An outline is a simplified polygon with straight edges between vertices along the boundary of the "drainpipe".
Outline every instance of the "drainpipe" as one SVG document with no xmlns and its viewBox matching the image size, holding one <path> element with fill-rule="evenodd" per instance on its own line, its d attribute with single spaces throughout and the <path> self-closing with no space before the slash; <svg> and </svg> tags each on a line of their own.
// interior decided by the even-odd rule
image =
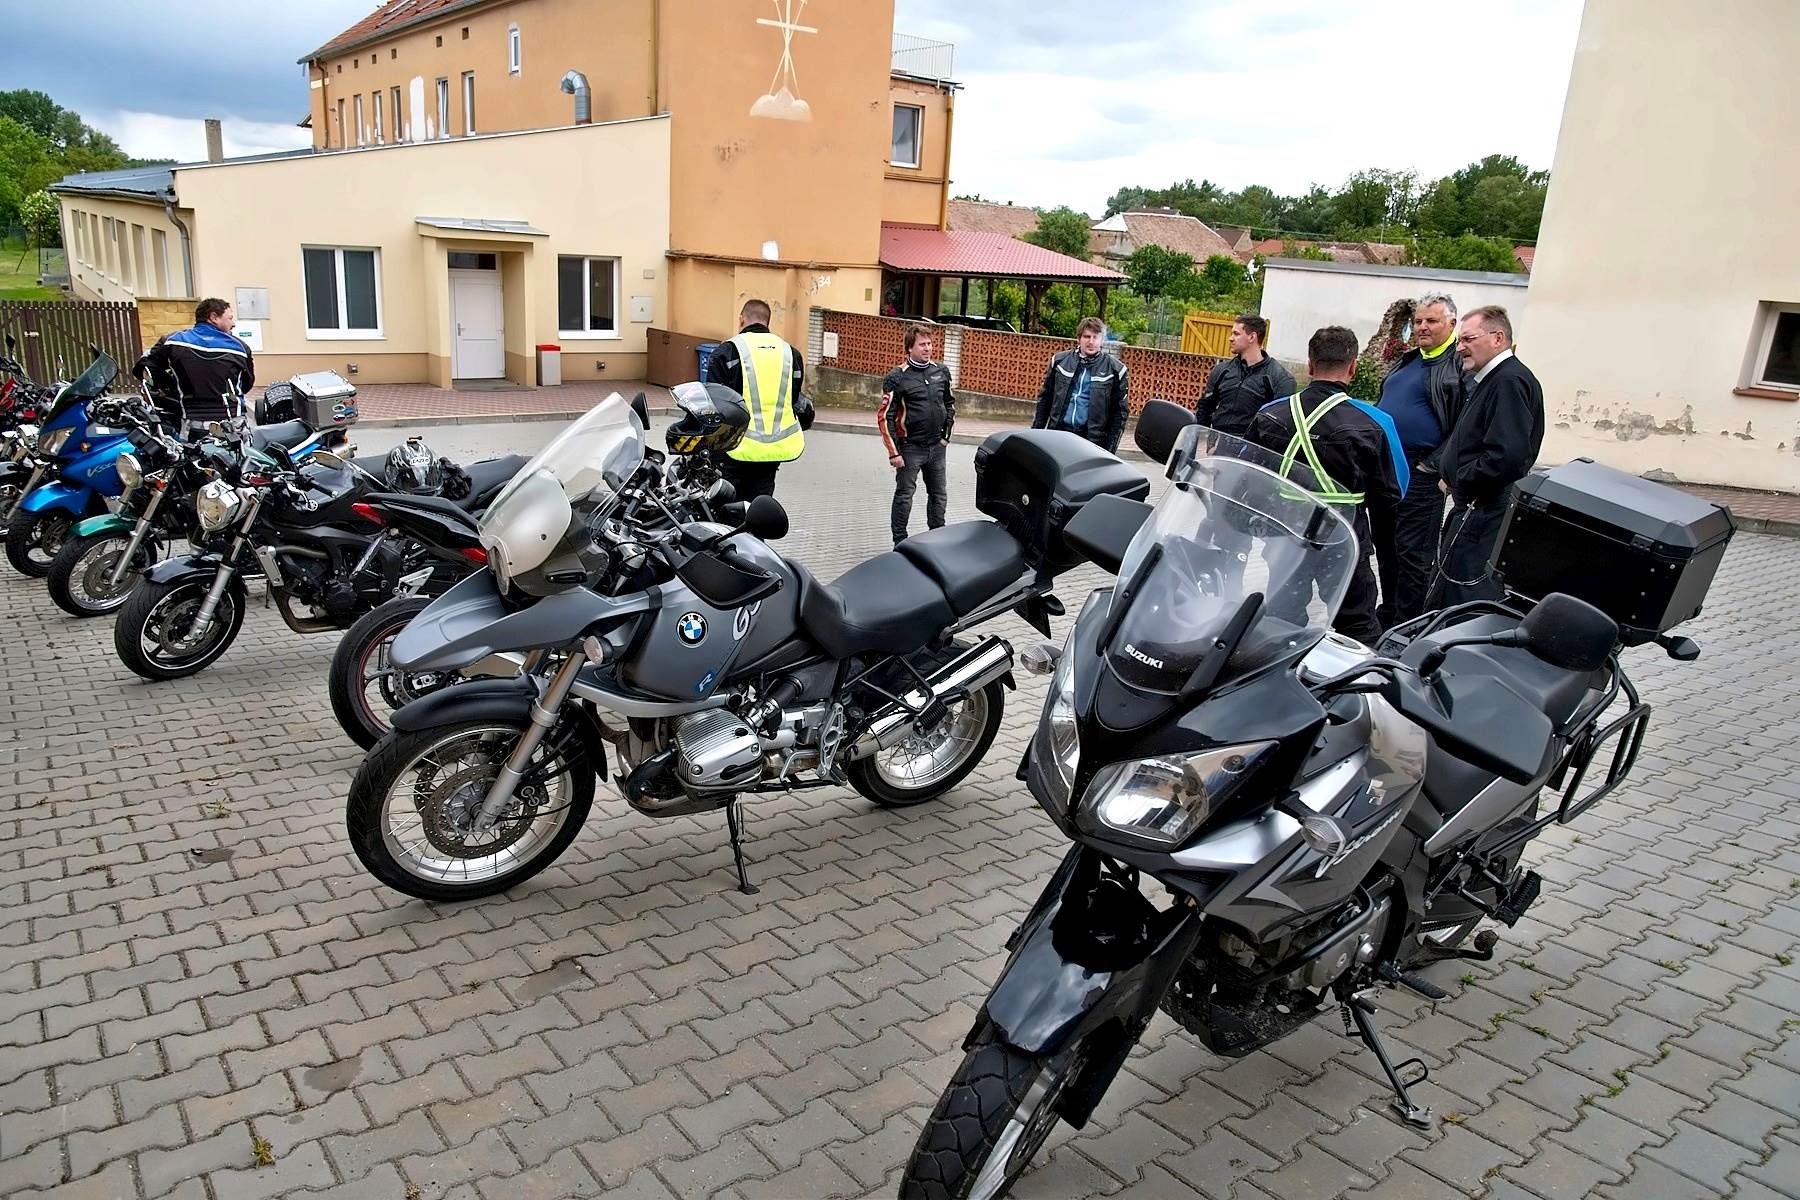
<svg viewBox="0 0 1800 1200">
<path fill-rule="evenodd" d="M 587 77 L 577 70 L 569 70 L 560 82 L 560 90 L 575 96 L 575 125 L 591 125 L 591 93 Z"/>
<path fill-rule="evenodd" d="M 172 189 L 162 196 L 164 212 L 178 230 L 181 242 L 186 294 L 189 298 L 195 296 L 195 283 L 191 257 L 191 238 L 189 229 L 177 214 L 174 207 L 175 196 Z"/>
</svg>

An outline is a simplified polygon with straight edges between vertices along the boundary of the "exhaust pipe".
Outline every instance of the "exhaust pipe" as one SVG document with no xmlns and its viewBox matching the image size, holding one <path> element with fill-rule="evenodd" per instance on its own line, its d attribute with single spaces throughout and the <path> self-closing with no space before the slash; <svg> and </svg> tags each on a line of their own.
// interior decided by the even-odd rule
<svg viewBox="0 0 1800 1200">
<path fill-rule="evenodd" d="M 1013 657 L 1011 645 L 1000 637 L 988 637 L 929 678 L 933 697 L 942 700 L 961 692 L 972 693 L 1010 674 Z M 855 761 L 898 745 L 913 734 L 913 713 L 895 704 L 882 710 L 842 756 L 844 761 Z M 916 710 L 928 701 L 916 687 L 903 698 Z"/>
</svg>

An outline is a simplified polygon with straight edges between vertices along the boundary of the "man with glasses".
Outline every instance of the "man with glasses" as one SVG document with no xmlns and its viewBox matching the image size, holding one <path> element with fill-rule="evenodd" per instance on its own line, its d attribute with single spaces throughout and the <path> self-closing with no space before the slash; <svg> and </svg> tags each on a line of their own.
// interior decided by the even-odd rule
<svg viewBox="0 0 1800 1200">
<path fill-rule="evenodd" d="M 1514 484 L 1532 468 L 1541 447 L 1545 426 L 1542 388 L 1533 374 L 1514 354 L 1512 327 L 1504 307 L 1486 306 L 1465 315 L 1457 341 L 1458 353 L 1471 378 L 1469 403 L 1435 457 L 1440 489 L 1454 504 L 1443 526 L 1438 567 L 1427 607 L 1445 607 L 1477 599 L 1501 599 L 1503 590 L 1492 576 L 1490 562 Z"/>
<path fill-rule="evenodd" d="M 1467 397 L 1467 373 L 1454 345 L 1458 310 L 1451 295 L 1431 291 L 1414 302 L 1412 319 L 1413 347 L 1405 352 L 1383 382 L 1378 408 L 1394 420 L 1411 473 L 1409 489 L 1391 514 L 1373 512 L 1378 543 L 1393 549 L 1376 560 L 1381 586 L 1380 620 L 1384 630 L 1424 613 L 1437 562 L 1445 501 L 1430 461 L 1461 414 Z"/>
</svg>

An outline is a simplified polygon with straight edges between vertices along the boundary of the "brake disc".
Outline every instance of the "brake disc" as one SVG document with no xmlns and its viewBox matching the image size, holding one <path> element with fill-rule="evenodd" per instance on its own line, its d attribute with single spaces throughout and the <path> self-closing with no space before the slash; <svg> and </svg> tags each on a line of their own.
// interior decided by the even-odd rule
<svg viewBox="0 0 1800 1200">
<path fill-rule="evenodd" d="M 524 837 L 537 811 L 547 799 L 541 785 L 528 781 L 521 783 L 513 801 L 481 842 L 471 844 L 467 839 L 481 805 L 498 772 L 494 765 L 478 765 L 435 777 L 429 784 L 422 781 L 415 790 L 415 801 L 423 821 L 423 832 L 433 848 L 448 857 L 464 859 L 486 858 L 504 851 Z"/>
</svg>

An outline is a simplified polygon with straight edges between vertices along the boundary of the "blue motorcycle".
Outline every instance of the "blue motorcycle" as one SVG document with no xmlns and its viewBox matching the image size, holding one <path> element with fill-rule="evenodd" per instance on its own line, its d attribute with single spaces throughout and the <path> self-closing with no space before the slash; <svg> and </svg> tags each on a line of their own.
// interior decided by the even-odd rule
<svg viewBox="0 0 1800 1200">
<path fill-rule="evenodd" d="M 39 426 L 34 467 L 18 503 L 7 519 L 5 552 L 9 563 L 24 575 L 43 578 L 66 537 L 78 521 L 110 511 L 108 502 L 126 491 L 116 468 L 117 458 L 131 446 L 126 431 L 101 424 L 98 407 L 119 371 L 116 362 L 100 352 L 86 371 L 60 389 L 48 415 Z"/>
</svg>

